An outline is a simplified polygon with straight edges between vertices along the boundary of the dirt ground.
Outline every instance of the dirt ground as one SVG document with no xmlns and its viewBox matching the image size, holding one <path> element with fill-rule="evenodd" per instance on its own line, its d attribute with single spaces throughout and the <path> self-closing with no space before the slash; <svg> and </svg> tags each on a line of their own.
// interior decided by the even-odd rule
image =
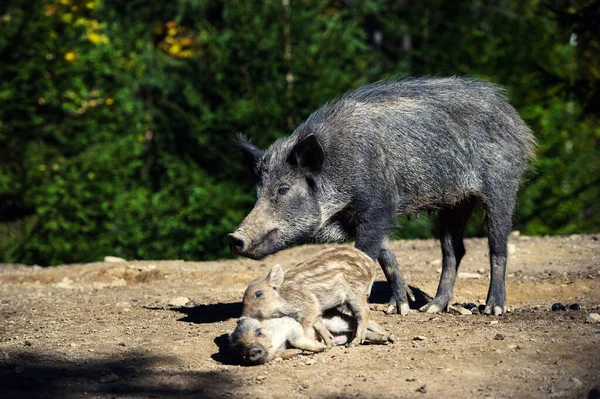
<svg viewBox="0 0 600 399">
<path fill-rule="evenodd" d="M 587 313 L 600 311 L 600 235 L 561 237 L 520 237 L 512 234 L 506 291 L 511 312 L 499 317 L 478 315 L 424 314 L 414 311 L 407 316 L 386 315 L 380 310 L 391 294 L 380 270 L 373 292 L 371 317 L 394 333 L 398 341 L 388 346 L 368 345 L 352 348 L 336 347 L 324 353 L 303 355 L 257 367 L 240 367 L 227 349 L 226 331 L 232 330 L 241 311 L 240 299 L 247 283 L 279 262 L 286 270 L 324 247 L 311 244 L 284 251 L 261 262 L 243 259 L 208 262 L 170 261 L 78 264 L 47 268 L 0 264 L 0 397 L 87 398 L 239 397 L 244 398 L 344 397 L 373 398 L 412 397 L 538 398 L 543 397 L 585 398 L 591 389 L 600 385 L 600 324 L 586 323 Z M 435 294 L 441 266 L 441 252 L 435 240 L 407 240 L 392 243 L 408 284 L 430 295 Z M 484 303 L 489 279 L 486 239 L 469 239 L 460 272 L 479 273 L 481 278 L 458 278 L 454 301 Z M 579 303 L 583 310 L 549 311 L 553 302 Z M 168 306 L 174 297 L 186 297 L 191 300 L 184 306 Z"/>
</svg>

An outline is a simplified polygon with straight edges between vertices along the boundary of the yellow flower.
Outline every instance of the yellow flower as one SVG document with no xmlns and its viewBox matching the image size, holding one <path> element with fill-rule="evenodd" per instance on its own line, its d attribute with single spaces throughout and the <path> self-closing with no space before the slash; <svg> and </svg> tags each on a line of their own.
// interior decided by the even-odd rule
<svg viewBox="0 0 600 399">
<path fill-rule="evenodd" d="M 107 98 L 105 101 L 105 104 L 108 105 L 112 105 L 114 102 L 115 101 L 111 98 Z"/>
<path fill-rule="evenodd" d="M 88 32 L 87 35 L 88 40 L 95 44 L 104 43 L 108 43 L 109 41 L 108 37 L 105 35 L 100 34 L 93 32 Z"/>
<path fill-rule="evenodd" d="M 64 59 L 69 62 L 74 62 L 77 58 L 77 54 L 73 52 L 69 52 L 64 55 Z"/>
<path fill-rule="evenodd" d="M 86 7 L 91 10 L 92 8 L 93 10 L 96 6 L 96 4 L 95 3 L 90 1 L 86 3 Z"/>
</svg>

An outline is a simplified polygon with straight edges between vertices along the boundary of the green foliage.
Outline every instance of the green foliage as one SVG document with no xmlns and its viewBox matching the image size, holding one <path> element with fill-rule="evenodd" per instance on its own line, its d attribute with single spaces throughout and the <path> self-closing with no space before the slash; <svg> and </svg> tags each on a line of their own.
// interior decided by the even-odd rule
<svg viewBox="0 0 600 399">
<path fill-rule="evenodd" d="M 596 231 L 600 223 L 600 180 L 598 101 L 600 74 L 597 23 L 599 12 L 591 0 L 470 1 L 431 0 L 422 2 L 372 1 L 347 2 L 266 0 L 261 2 L 228 2 L 216 0 L 178 0 L 170 2 L 124 2 L 112 0 L 10 0 L 0 7 L 0 212 L 0 262 L 52 264 L 101 260 L 107 254 L 139 259 L 212 259 L 229 255 L 224 236 L 238 224 L 253 204 L 252 184 L 238 154 L 230 147 L 233 134 L 242 130 L 263 147 L 288 134 L 319 105 L 358 85 L 392 76 L 425 75 L 473 75 L 507 86 L 511 100 L 535 131 L 539 141 L 538 158 L 522 191 L 516 226 L 528 234 L 565 234 Z M 429 237 L 436 232 L 435 217 L 402 220 L 398 237 Z M 483 233 L 480 213 L 468 232 L 477 236 Z"/>
</svg>

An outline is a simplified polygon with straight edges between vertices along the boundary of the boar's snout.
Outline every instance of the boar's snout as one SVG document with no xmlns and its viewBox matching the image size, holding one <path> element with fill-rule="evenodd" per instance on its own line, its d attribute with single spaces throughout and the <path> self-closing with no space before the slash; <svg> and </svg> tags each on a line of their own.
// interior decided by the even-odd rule
<svg viewBox="0 0 600 399">
<path fill-rule="evenodd" d="M 239 255 L 243 254 L 246 249 L 247 245 L 247 241 L 241 235 L 234 233 L 230 233 L 232 234 L 228 234 L 228 239 L 231 252 L 237 255 Z"/>
<path fill-rule="evenodd" d="M 258 345 L 253 345 L 248 349 L 247 356 L 248 361 L 252 364 L 260 364 L 264 363 L 265 359 L 265 351 L 262 346 Z"/>
</svg>

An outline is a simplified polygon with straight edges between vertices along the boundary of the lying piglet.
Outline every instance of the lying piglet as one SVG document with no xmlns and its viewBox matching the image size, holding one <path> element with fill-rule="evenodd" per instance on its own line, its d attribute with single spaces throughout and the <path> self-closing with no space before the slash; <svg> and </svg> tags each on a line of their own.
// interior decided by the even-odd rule
<svg viewBox="0 0 600 399">
<path fill-rule="evenodd" d="M 245 364 L 256 365 L 268 362 L 278 357 L 285 357 L 297 354 L 297 349 L 316 352 L 326 349 L 326 345 L 315 340 L 314 330 L 311 336 L 305 335 L 302 325 L 292 317 L 283 317 L 263 320 L 259 320 L 244 316 L 238 320 L 236 328 L 229 336 L 231 345 L 240 356 Z M 335 309 L 324 312 L 322 322 L 332 336 L 333 345 L 345 345 L 355 333 L 355 322 L 353 316 Z M 386 344 L 394 341 L 394 336 L 374 321 L 368 321 L 365 341 L 378 344 Z"/>
</svg>

